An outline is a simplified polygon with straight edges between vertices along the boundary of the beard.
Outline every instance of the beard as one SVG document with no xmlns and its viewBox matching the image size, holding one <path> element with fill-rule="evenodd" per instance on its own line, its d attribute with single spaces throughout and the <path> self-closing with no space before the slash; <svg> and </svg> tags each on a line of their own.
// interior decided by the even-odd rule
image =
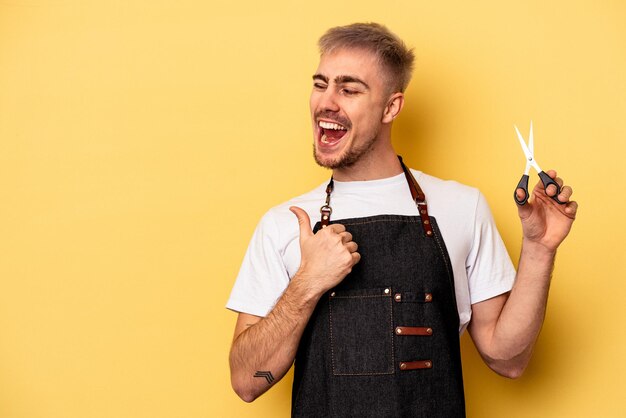
<svg viewBox="0 0 626 418">
<path fill-rule="evenodd" d="M 359 145 L 351 147 L 334 159 L 330 160 L 323 160 L 321 156 L 317 154 L 315 143 L 313 145 L 313 154 L 315 161 L 319 166 L 331 169 L 340 169 L 349 168 L 359 161 L 362 157 L 370 152 L 373 148 L 379 133 L 376 133 L 369 137 L 366 141 Z"/>
</svg>

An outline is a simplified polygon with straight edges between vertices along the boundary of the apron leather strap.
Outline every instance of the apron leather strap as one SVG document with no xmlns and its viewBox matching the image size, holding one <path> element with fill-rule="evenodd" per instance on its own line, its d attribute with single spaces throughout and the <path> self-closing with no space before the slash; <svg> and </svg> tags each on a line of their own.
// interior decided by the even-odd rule
<svg viewBox="0 0 626 418">
<path fill-rule="evenodd" d="M 430 237 L 434 236 L 428 213 L 425 195 L 421 188 L 410 171 L 403 162 L 401 157 L 397 156 L 400 162 L 407 180 L 412 197 L 416 204 L 419 212 L 425 234 Z"/>
<path fill-rule="evenodd" d="M 330 196 L 333 190 L 334 186 L 334 181 L 332 175 L 330 181 L 326 188 L 326 200 L 324 205 L 320 208 L 321 218 L 321 225 L 323 229 L 328 226 L 330 222 L 330 216 L 332 212 L 332 208 L 330 206 Z"/>
</svg>

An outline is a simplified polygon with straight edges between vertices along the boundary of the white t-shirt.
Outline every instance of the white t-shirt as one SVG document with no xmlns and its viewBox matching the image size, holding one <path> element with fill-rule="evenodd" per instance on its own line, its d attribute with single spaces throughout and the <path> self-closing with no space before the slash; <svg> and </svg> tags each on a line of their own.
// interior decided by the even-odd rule
<svg viewBox="0 0 626 418">
<path fill-rule="evenodd" d="M 485 199 L 478 190 L 452 181 L 447 182 L 412 169 L 414 176 L 426 195 L 429 215 L 435 218 L 448 251 L 453 269 L 457 304 L 460 321 L 460 333 L 465 329 L 471 318 L 471 304 L 488 299 L 511 290 L 515 276 L 515 271 L 495 224 Z M 320 217 L 319 211 L 325 200 L 326 182 L 310 192 L 290 200 L 269 210 L 260 221 L 250 243 L 227 304 L 228 309 L 258 316 L 267 316 L 300 266 L 299 227 L 296 216 L 288 210 L 290 206 L 297 206 L 309 213 L 312 228 Z M 379 180 L 343 182 L 335 181 L 330 203 L 333 221 L 379 215 L 398 215 L 419 216 L 416 204 L 412 199 L 404 173 L 393 177 Z"/>
</svg>

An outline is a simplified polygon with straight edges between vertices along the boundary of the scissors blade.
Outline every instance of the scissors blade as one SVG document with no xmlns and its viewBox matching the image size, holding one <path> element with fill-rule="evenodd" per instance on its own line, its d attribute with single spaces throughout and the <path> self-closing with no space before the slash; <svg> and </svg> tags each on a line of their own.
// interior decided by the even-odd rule
<svg viewBox="0 0 626 418">
<path fill-rule="evenodd" d="M 530 123 L 530 127 L 529 142 L 528 146 L 530 153 L 531 154 L 529 159 L 528 160 L 527 169 L 530 170 L 528 166 L 532 166 L 538 173 L 542 171 L 538 164 L 534 158 L 534 145 L 533 124 L 531 119 Z"/>
<path fill-rule="evenodd" d="M 525 155 L 526 159 L 525 174 L 528 175 L 530 168 L 533 164 L 534 163 L 533 159 L 533 155 L 531 151 L 529 149 L 524 139 L 516 125 L 514 125 L 519 141 Z"/>
<path fill-rule="evenodd" d="M 526 143 L 518 128 L 514 125 L 520 144 L 527 159 L 532 157 L 533 155 L 526 144 Z"/>
</svg>

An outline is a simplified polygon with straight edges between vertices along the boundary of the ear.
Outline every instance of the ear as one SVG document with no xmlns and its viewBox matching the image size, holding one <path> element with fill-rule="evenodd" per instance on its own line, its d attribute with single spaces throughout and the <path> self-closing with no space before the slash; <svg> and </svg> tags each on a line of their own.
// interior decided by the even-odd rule
<svg viewBox="0 0 626 418">
<path fill-rule="evenodd" d="M 404 104 L 404 94 L 400 92 L 397 92 L 390 96 L 387 106 L 385 107 L 382 119 L 382 123 L 387 124 L 392 122 L 398 115 L 402 109 Z"/>
</svg>

